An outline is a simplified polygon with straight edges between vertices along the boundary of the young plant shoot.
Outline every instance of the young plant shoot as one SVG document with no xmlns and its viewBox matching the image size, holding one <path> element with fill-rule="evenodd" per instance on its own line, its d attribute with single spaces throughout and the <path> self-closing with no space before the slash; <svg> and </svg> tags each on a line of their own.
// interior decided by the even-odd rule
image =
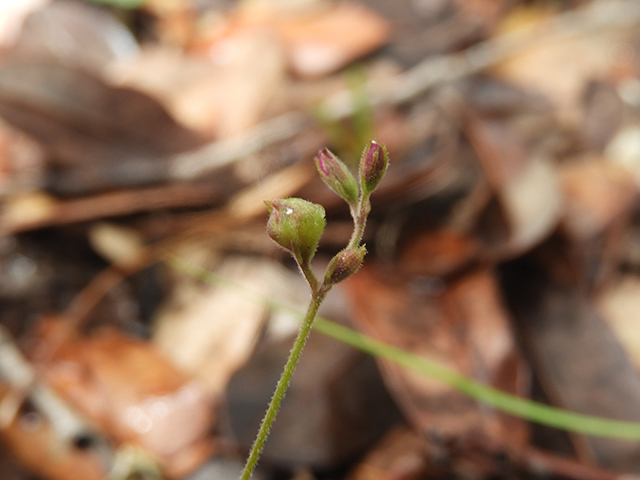
<svg viewBox="0 0 640 480">
<path fill-rule="evenodd" d="M 322 206 L 297 198 L 279 199 L 265 202 L 270 215 L 267 225 L 267 234 L 280 246 L 291 253 L 311 289 L 311 300 L 299 331 L 246 463 L 241 479 L 249 480 L 255 467 L 310 332 L 319 307 L 332 286 L 347 278 L 359 269 L 366 253 L 366 248 L 361 244 L 367 218 L 371 208 L 370 197 L 382 179 L 388 167 L 388 155 L 385 147 L 372 140 L 364 151 L 360 161 L 357 180 L 343 162 L 327 149 L 320 150 L 315 160 L 318 172 L 325 183 L 348 204 L 354 225 L 353 233 L 347 246 L 331 259 L 320 282 L 315 275 L 311 264 L 325 225 L 325 211 Z"/>
</svg>

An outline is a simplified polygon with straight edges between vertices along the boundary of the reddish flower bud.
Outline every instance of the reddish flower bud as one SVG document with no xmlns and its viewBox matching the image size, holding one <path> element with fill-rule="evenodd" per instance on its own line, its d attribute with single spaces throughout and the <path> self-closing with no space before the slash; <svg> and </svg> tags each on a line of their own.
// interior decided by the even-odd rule
<svg viewBox="0 0 640 480">
<path fill-rule="evenodd" d="M 299 264 L 308 264 L 314 255 L 325 225 L 325 211 L 322 206 L 297 198 L 289 198 L 270 201 L 265 201 L 270 215 L 267 224 L 267 233 L 279 245 L 292 253 Z"/>
<path fill-rule="evenodd" d="M 323 180 L 330 188 L 351 205 L 355 205 L 359 196 L 358 186 L 356 180 L 347 167 L 339 158 L 326 148 L 324 148 L 319 151 L 315 161 L 318 172 Z"/>
<path fill-rule="evenodd" d="M 360 181 L 361 189 L 364 195 L 370 195 L 377 187 L 384 175 L 388 166 L 388 154 L 385 147 L 375 141 L 371 141 L 370 145 L 364 150 L 360 164 Z"/>
<path fill-rule="evenodd" d="M 359 269 L 363 262 L 364 257 L 367 252 L 365 245 L 352 249 L 344 249 L 332 258 L 327 267 L 325 275 L 325 285 L 332 285 L 344 280 L 354 273 Z"/>
</svg>

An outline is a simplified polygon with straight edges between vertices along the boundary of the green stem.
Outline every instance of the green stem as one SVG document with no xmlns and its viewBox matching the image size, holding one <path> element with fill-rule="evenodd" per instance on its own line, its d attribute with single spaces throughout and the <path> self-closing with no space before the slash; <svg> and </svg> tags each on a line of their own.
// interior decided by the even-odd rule
<svg viewBox="0 0 640 480">
<path fill-rule="evenodd" d="M 314 292 L 300 329 L 290 353 L 282 374 L 279 380 L 253 445 L 242 474 L 241 480 L 249 480 L 254 470 L 272 425 L 275 419 L 290 382 L 295 369 L 307 339 L 310 333 L 318 310 L 327 292 Z"/>
<path fill-rule="evenodd" d="M 291 380 L 293 373 L 301 355 L 303 348 L 310 333 L 319 307 L 333 285 L 325 282 L 319 283 L 309 263 L 294 255 L 299 266 L 312 291 L 312 298 L 286 364 L 279 380 L 256 438 L 253 444 L 240 480 L 249 480 L 255 468 L 271 428 Z M 368 195 L 363 195 L 358 202 L 357 211 L 351 211 L 354 222 L 354 229 L 347 248 L 357 248 L 362 240 L 366 224 L 366 220 L 371 208 Z"/>
<path fill-rule="evenodd" d="M 480 383 L 438 363 L 373 339 L 356 331 L 318 316 L 313 324 L 315 330 L 377 357 L 386 359 L 406 368 L 438 380 L 464 393 L 478 401 L 524 419 L 573 432 L 596 436 L 640 441 L 640 423 L 616 420 L 582 414 L 539 403 L 531 400 L 514 396 Z M 249 289 L 197 266 L 188 263 L 174 255 L 169 261 L 176 269 L 210 284 L 219 285 L 234 289 L 244 298 L 263 303 L 270 309 L 283 311 L 296 315 L 302 316 L 298 310 L 266 298 Z"/>
<path fill-rule="evenodd" d="M 299 267 L 311 290 L 313 296 L 315 296 L 321 287 L 314 273 L 310 263 L 304 263 L 298 260 L 297 260 Z"/>
<path fill-rule="evenodd" d="M 478 401 L 502 411 L 543 425 L 583 434 L 604 437 L 640 441 L 640 423 L 598 417 L 565 410 L 515 396 L 482 384 L 438 363 L 410 353 L 366 336 L 348 328 L 320 317 L 316 320 L 315 329 L 322 333 L 377 357 L 383 358 L 396 364 L 438 380 Z"/>
</svg>

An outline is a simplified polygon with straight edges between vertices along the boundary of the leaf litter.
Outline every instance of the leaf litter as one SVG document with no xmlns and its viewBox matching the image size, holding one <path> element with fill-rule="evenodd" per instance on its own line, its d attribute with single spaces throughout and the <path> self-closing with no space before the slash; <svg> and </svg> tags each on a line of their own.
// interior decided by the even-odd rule
<svg viewBox="0 0 640 480">
<path fill-rule="evenodd" d="M 312 158 L 325 145 L 347 158 L 371 137 L 387 145 L 393 164 L 376 195 L 365 238 L 369 252 L 362 270 L 329 297 L 323 315 L 396 347 L 430 358 L 486 385 L 573 411 L 620 420 L 639 421 L 638 340 L 634 329 L 639 293 L 638 210 L 639 6 L 629 1 L 569 3 L 441 0 L 428 2 L 376 0 L 347 1 L 209 2 L 150 0 L 132 8 L 59 0 L 6 11 L 0 24 L 0 290 L 2 339 L 0 343 L 2 478 L 91 479 L 237 477 L 298 323 L 274 304 L 303 305 L 308 300 L 292 264 L 266 238 L 264 199 L 295 195 L 326 206 L 329 226 L 320 244 L 318 263 L 326 262 L 348 238 L 347 212 L 313 175 Z M 436 381 L 314 334 L 257 474 L 262 478 L 541 478 L 610 479 L 640 474 L 638 444 L 544 428 L 492 409 Z M 174 270 L 164 260 L 177 256 L 255 292 L 240 294 Z M 55 412 L 73 420 L 65 430 Z M 353 83 L 355 68 L 364 81 Z"/>
</svg>

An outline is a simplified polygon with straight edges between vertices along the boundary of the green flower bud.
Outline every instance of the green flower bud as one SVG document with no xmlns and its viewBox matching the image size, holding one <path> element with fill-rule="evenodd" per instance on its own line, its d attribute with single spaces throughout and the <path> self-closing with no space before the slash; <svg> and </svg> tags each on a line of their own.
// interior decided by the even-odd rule
<svg viewBox="0 0 640 480">
<path fill-rule="evenodd" d="M 320 238 L 323 232 L 325 224 L 325 210 L 321 205 L 315 204 L 299 198 L 288 198 L 269 201 L 265 201 L 270 215 L 267 224 L 267 233 L 279 245 L 292 253 L 299 264 L 308 264 L 314 256 Z"/>
<path fill-rule="evenodd" d="M 369 195 L 375 190 L 382 179 L 388 167 L 388 154 L 385 147 L 372 140 L 370 144 L 364 151 L 361 159 L 359 172 L 361 189 L 364 195 Z"/>
<path fill-rule="evenodd" d="M 325 275 L 325 285 L 332 285 L 344 280 L 354 273 L 359 269 L 363 262 L 364 257 L 367 252 L 365 245 L 352 249 L 344 249 L 332 258 L 327 267 Z"/>
<path fill-rule="evenodd" d="M 356 180 L 347 167 L 339 158 L 326 148 L 324 148 L 319 151 L 315 161 L 317 169 L 322 179 L 330 188 L 351 205 L 355 205 L 358 201 L 359 193 Z"/>
</svg>

